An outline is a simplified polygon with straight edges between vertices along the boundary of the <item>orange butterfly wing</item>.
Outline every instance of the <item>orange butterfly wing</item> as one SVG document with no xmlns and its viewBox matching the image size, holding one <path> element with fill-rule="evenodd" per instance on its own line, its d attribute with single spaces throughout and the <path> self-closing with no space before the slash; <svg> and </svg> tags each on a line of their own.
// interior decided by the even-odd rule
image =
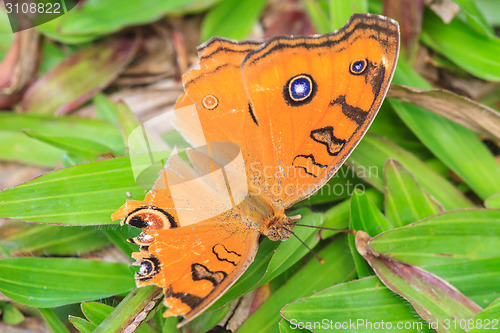
<svg viewBox="0 0 500 333">
<path fill-rule="evenodd" d="M 359 14 L 353 16 L 345 27 L 334 33 L 319 36 L 303 37 L 279 37 L 266 40 L 259 46 L 222 39 L 213 39 L 200 48 L 201 69 L 189 72 L 183 78 L 186 93 L 178 102 L 177 107 L 195 103 L 207 141 L 229 141 L 239 145 L 245 158 L 247 173 L 253 186 L 260 189 L 277 204 L 285 208 L 311 195 L 329 180 L 347 158 L 368 129 L 378 111 L 387 91 L 395 69 L 399 50 L 399 28 L 395 21 L 375 15 Z M 311 85 L 309 94 L 294 99 L 291 95 L 291 87 L 302 88 L 304 83 Z M 216 107 L 205 105 L 202 100 L 207 96 L 214 96 L 218 102 Z"/>
<path fill-rule="evenodd" d="M 134 258 L 142 265 L 137 277 L 138 285 L 155 284 L 165 289 L 165 302 L 170 308 L 165 315 L 183 315 L 183 325 L 209 306 L 229 288 L 252 262 L 257 249 L 260 226 L 294 203 L 311 195 L 331 177 L 345 160 L 367 130 L 377 112 L 386 93 L 396 65 L 399 45 L 398 23 L 381 17 L 369 15 L 354 15 L 348 24 L 336 33 L 313 37 L 279 37 L 259 43 L 213 39 L 200 47 L 200 69 L 188 72 L 183 78 L 185 93 L 177 100 L 176 109 L 195 104 L 198 114 L 188 113 L 179 117 L 177 125 L 190 142 L 229 142 L 239 144 L 253 192 L 255 187 L 263 193 L 264 197 L 250 196 L 247 204 L 201 221 L 180 218 L 182 209 L 204 212 L 209 206 L 202 207 L 186 193 L 182 208 L 175 201 L 163 173 L 144 201 L 129 201 L 113 214 L 113 218 L 143 229 L 142 233 L 131 241 L 141 245 L 141 252 L 134 254 Z M 194 116 L 198 116 L 203 130 L 203 140 L 191 132 Z"/>
<path fill-rule="evenodd" d="M 262 174 L 267 192 L 275 201 L 281 203 L 285 208 L 308 197 L 326 183 L 348 157 L 370 126 L 386 94 L 396 66 L 399 46 L 399 30 L 395 21 L 377 16 L 360 14 L 353 16 L 347 25 L 335 33 L 301 38 L 281 37 L 269 40 L 260 48 L 249 53 L 242 65 L 243 81 L 255 112 L 255 117 L 260 125 L 263 136 L 270 139 L 270 143 L 262 146 L 263 154 L 262 165 L 270 170 Z"/>
<path fill-rule="evenodd" d="M 112 215 L 112 220 L 121 219 L 123 224 L 128 224 L 142 229 L 142 233 L 129 241 L 141 245 L 140 252 L 133 253 L 133 257 L 142 266 L 136 276 L 137 286 L 153 284 L 163 288 L 165 295 L 164 303 L 169 308 L 163 316 L 183 316 L 180 326 L 184 325 L 216 301 L 228 288 L 234 284 L 252 262 L 258 248 L 259 231 L 247 225 L 246 219 L 231 209 L 221 214 L 198 223 L 187 224 L 178 219 L 178 213 L 168 185 L 163 175 L 156 183 L 154 188 L 147 195 L 144 201 L 134 201 L 130 200 Z"/>
</svg>

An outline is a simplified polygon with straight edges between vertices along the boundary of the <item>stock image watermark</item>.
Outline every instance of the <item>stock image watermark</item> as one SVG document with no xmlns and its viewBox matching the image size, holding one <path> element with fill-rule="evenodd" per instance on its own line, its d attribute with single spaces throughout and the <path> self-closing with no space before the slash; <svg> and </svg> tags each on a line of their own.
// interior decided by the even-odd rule
<svg viewBox="0 0 500 333">
<path fill-rule="evenodd" d="M 4 2 L 5 10 L 9 19 L 11 28 L 13 33 L 32 28 L 55 19 L 65 14 L 75 7 L 81 0 L 3 0 Z"/>
<path fill-rule="evenodd" d="M 319 321 L 299 321 L 295 319 L 290 320 L 290 329 L 296 329 L 319 330 L 317 329 L 330 330 L 354 330 L 358 331 L 369 330 L 391 331 L 398 330 L 414 330 L 433 329 L 437 330 L 442 329 L 461 329 L 463 330 L 476 329 L 496 331 L 500 330 L 499 323 L 499 319 L 448 319 L 441 321 L 430 322 L 414 321 L 402 321 L 396 322 L 380 320 L 376 321 L 361 318 L 355 319 L 350 319 L 343 321 L 336 321 L 325 318 Z"/>
</svg>

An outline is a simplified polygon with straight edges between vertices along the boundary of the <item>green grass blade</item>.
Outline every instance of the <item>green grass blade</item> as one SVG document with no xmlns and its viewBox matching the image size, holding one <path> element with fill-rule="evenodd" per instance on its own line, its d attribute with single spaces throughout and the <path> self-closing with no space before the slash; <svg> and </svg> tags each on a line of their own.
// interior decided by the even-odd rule
<svg viewBox="0 0 500 333">
<path fill-rule="evenodd" d="M 403 167 L 399 162 L 393 159 L 388 159 L 384 168 L 385 190 L 385 213 L 388 219 L 393 222 L 394 227 L 400 227 L 438 213 L 444 211 L 440 204 L 423 189 L 410 172 Z"/>
<path fill-rule="evenodd" d="M 500 39 L 480 33 L 472 29 L 465 23 L 456 18 L 447 25 L 436 15 L 430 11 L 425 12 L 421 38 L 423 42 L 437 52 L 444 55 L 454 63 L 464 69 L 468 72 L 485 80 L 500 81 L 500 60 L 497 55 L 500 53 Z M 464 52 L 464 45 L 467 45 L 467 49 L 473 51 Z"/>
<path fill-rule="evenodd" d="M 432 152 L 473 189 L 475 193 L 483 199 L 493 194 L 500 192 L 500 166 L 486 147 L 479 139 L 475 133 L 443 117 L 411 104 L 405 103 L 398 100 L 390 99 L 391 104 L 399 116 L 406 124 Z M 394 83 L 429 89 L 429 85 L 404 62 L 400 62 L 393 80 Z M 424 187 L 444 205 L 444 201 L 422 183 Z"/>
<path fill-rule="evenodd" d="M 454 0 L 466 13 L 469 20 L 469 26 L 477 30 L 478 32 L 487 34 L 488 35 L 494 37 L 495 35 L 494 31 L 488 23 L 483 13 L 480 8 L 477 4 L 477 1 L 471 0 Z"/>
<path fill-rule="evenodd" d="M 144 199 L 145 190 L 136 185 L 131 169 L 129 157 L 118 158 L 82 164 L 54 171 L 20 185 L 14 188 L 0 192 L 0 216 L 33 222 L 73 225 L 95 225 L 112 223 L 110 215 L 128 199 Z"/>
<path fill-rule="evenodd" d="M 84 319 L 78 317 L 70 316 L 69 315 L 69 320 L 77 330 L 81 333 L 92 333 L 96 327 L 97 326 L 93 324 Z"/>
<path fill-rule="evenodd" d="M 316 32 L 322 34 L 330 32 L 330 22 L 329 18 L 327 14 L 320 5 L 317 0 L 302 0 L 303 3 L 313 26 L 314 26 Z"/>
<path fill-rule="evenodd" d="M 484 203 L 485 207 L 490 208 L 495 208 L 500 209 L 500 193 L 497 193 L 487 198 Z"/>
<path fill-rule="evenodd" d="M 226 0 L 219 3 L 207 13 L 202 24 L 201 31 L 201 38 L 202 42 L 207 41 L 209 38 L 217 36 L 235 39 L 245 39 L 250 33 L 266 3 L 266 0 Z"/>
<path fill-rule="evenodd" d="M 472 210 L 459 210 L 446 212 L 400 228 L 388 231 L 377 236 L 370 241 L 370 246 L 375 252 L 388 255 L 392 258 L 418 266 L 462 261 L 466 260 L 490 258 L 500 256 L 500 210 L 470 209 Z"/>
<path fill-rule="evenodd" d="M 428 327 L 426 323 L 416 315 L 409 304 L 396 297 L 388 288 L 384 287 L 377 277 L 373 276 L 331 287 L 310 297 L 300 299 L 285 306 L 282 311 L 284 318 L 294 324 L 303 323 L 304 328 L 316 332 L 330 332 L 335 329 L 345 332 L 380 332 L 380 329 L 373 329 L 374 323 L 380 323 L 382 319 L 386 324 L 391 324 L 394 329 L 400 321 L 413 327 L 407 332 L 416 332 L 418 328 Z M 325 327 L 320 325 L 313 327 L 314 323 L 326 323 Z M 345 326 L 335 326 L 336 324 Z"/>
<path fill-rule="evenodd" d="M 500 297 L 500 285 L 498 282 L 500 279 L 500 257 L 480 259 L 468 259 L 456 262 L 446 263 L 446 258 L 443 257 L 442 264 L 434 265 L 421 265 L 428 271 L 438 276 L 443 278 L 457 288 L 468 297 L 482 307 L 486 306 L 498 297 Z"/>
<path fill-rule="evenodd" d="M 329 0 L 328 3 L 330 23 L 330 31 L 334 31 L 344 26 L 351 16 L 355 13 L 364 13 L 368 12 L 368 4 L 367 0 Z"/>
<path fill-rule="evenodd" d="M 92 333 L 122 332 L 130 325 L 132 320 L 138 316 L 150 302 L 156 302 L 156 298 L 163 293 L 161 289 L 153 285 L 140 288 L 136 288 L 125 297 L 120 303 L 97 327 Z M 138 332 L 149 333 L 151 330 L 145 325 L 142 330 L 137 330 Z"/>
<path fill-rule="evenodd" d="M 91 41 L 120 30 L 128 26 L 134 26 L 153 22 L 168 14 L 176 14 L 188 12 L 199 11 L 212 5 L 217 1 L 211 0 L 200 1 L 198 0 L 153 0 L 146 3 L 140 0 L 128 0 L 118 4 L 113 0 L 90 0 L 85 2 L 58 18 L 37 27 L 39 31 L 53 39 L 66 43 L 79 43 Z"/>
<path fill-rule="evenodd" d="M 313 228 L 294 226 L 293 231 L 298 237 L 291 236 L 286 242 L 280 242 L 279 246 L 268 265 L 266 273 L 261 281 L 258 282 L 261 284 L 270 281 L 285 271 L 310 252 L 299 240 L 299 239 L 306 243 L 311 249 L 319 242 L 318 229 Z M 320 226 L 324 223 L 323 215 L 318 213 L 306 214 L 296 223 L 307 225 L 316 226 Z"/>
<path fill-rule="evenodd" d="M 370 264 L 384 284 L 393 291 L 409 301 L 420 316 L 430 323 L 438 323 L 433 327 L 441 332 L 462 332 L 462 330 L 453 328 L 439 327 L 439 323 L 443 324 L 446 320 L 455 319 L 458 321 L 468 320 L 481 310 L 479 306 L 466 297 L 455 288 L 442 279 L 418 267 L 410 265 L 406 263 L 391 259 L 387 256 L 375 252 L 367 245 L 371 237 L 363 232 L 356 233 L 356 246 L 358 250 Z"/>
<path fill-rule="evenodd" d="M 469 324 L 468 329 L 469 327 L 468 333 L 477 333 L 484 332 L 500 325 L 498 324 L 500 316 L 500 298 L 498 298 L 485 309 L 474 317 L 472 323 Z"/>
<path fill-rule="evenodd" d="M 57 316 L 52 309 L 48 308 L 40 308 L 39 310 L 42 316 L 50 328 L 53 333 L 69 333 L 69 331 L 64 325 L 60 319 Z"/>
<path fill-rule="evenodd" d="M 324 289 L 334 284 L 344 282 L 354 277 L 354 269 L 352 261 L 345 242 L 345 236 L 334 241 L 318 253 L 325 261 L 323 265 L 313 258 L 303 267 L 296 273 L 288 279 L 286 283 L 281 287 L 254 312 L 238 330 L 238 333 L 261 332 L 276 332 L 277 325 L 281 319 L 280 310 L 286 304 L 299 298 L 307 296 Z M 315 271 L 315 275 L 310 273 Z"/>
<path fill-rule="evenodd" d="M 95 227 L 86 227 L 54 226 L 50 225 L 22 223 L 18 221 L 11 221 L 0 227 L 0 243 L 14 256 L 39 254 L 50 255 L 81 255 L 108 245 L 109 243 L 105 236 Z"/>
<path fill-rule="evenodd" d="M 380 190 L 384 189 L 383 175 L 382 172 L 386 160 L 390 158 L 396 159 L 406 168 L 413 173 L 415 177 L 422 187 L 440 202 L 445 209 L 467 208 L 474 207 L 473 203 L 461 192 L 446 179 L 429 166 L 408 151 L 395 144 L 391 141 L 381 137 L 370 135 L 366 135 L 358 146 L 353 152 L 348 160 L 349 165 L 353 166 L 357 175 Z"/>
<path fill-rule="evenodd" d="M 66 258 L 12 258 L 0 260 L 0 269 L 2 273 L 0 280 L 0 291 L 6 296 L 20 303 L 37 307 L 54 307 L 89 300 L 102 298 L 128 291 L 134 287 L 133 275 L 129 266 L 124 264 Z M 112 283 L 103 283 L 103 281 L 112 281 Z"/>
<path fill-rule="evenodd" d="M 361 230 L 369 234 L 374 236 L 384 231 L 392 229 L 393 227 L 373 202 L 368 197 L 363 191 L 355 191 L 352 196 L 351 203 L 350 223 L 349 228 L 356 231 Z M 374 274 L 374 272 L 360 254 L 357 252 L 355 244 L 354 235 L 348 235 L 349 244 L 357 272 L 359 277 L 366 277 Z"/>
<path fill-rule="evenodd" d="M 83 158 L 89 161 L 98 159 L 102 155 L 112 153 L 111 148 L 91 140 L 71 137 L 59 137 L 44 135 L 32 130 L 23 130 L 24 134 L 32 138 L 48 144 L 65 151 L 70 154 Z"/>
</svg>

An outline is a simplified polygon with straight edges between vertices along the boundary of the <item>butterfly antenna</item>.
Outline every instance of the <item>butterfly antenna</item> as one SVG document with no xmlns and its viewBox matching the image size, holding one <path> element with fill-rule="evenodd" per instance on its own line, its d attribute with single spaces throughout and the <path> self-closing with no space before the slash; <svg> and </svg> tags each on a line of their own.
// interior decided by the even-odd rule
<svg viewBox="0 0 500 333">
<path fill-rule="evenodd" d="M 321 264 L 324 264 L 325 262 L 323 258 L 322 258 L 314 251 L 302 240 L 291 230 L 287 230 L 300 241 L 314 256 Z"/>
<path fill-rule="evenodd" d="M 337 231 L 346 233 L 351 234 L 355 234 L 356 231 L 351 229 L 346 228 L 342 229 L 333 228 L 318 226 L 307 225 L 299 224 L 293 224 L 296 226 L 306 227 L 320 229 L 324 230 Z"/>
</svg>

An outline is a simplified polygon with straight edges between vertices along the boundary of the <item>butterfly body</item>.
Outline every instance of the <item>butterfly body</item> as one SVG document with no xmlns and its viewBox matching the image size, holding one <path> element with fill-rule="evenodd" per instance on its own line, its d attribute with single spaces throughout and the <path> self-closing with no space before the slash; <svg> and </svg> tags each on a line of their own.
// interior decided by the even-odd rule
<svg viewBox="0 0 500 333">
<path fill-rule="evenodd" d="M 141 267 L 136 276 L 138 286 L 154 284 L 164 289 L 165 294 L 166 316 L 182 316 L 181 326 L 190 321 L 216 301 L 243 273 L 253 261 L 262 234 L 273 240 L 287 240 L 292 233 L 292 219 L 286 216 L 285 209 L 313 194 L 326 183 L 344 162 L 366 132 L 374 118 L 388 89 L 396 65 L 399 48 L 399 28 L 395 21 L 377 15 L 355 14 L 345 27 L 334 33 L 312 36 L 282 36 L 259 42 L 239 42 L 216 37 L 199 47 L 200 68 L 191 70 L 183 76 L 185 92 L 176 103 L 176 125 L 193 147 L 204 147 L 187 152 L 192 168 L 174 156 L 170 158 L 160 177 L 143 201 L 127 201 L 111 218 L 142 229 L 142 234 L 130 240 L 142 246 L 133 256 Z M 241 168 L 233 166 L 239 155 L 243 161 Z M 232 143 L 219 149 L 219 143 Z M 193 131 L 200 126 L 203 131 Z"/>
</svg>

